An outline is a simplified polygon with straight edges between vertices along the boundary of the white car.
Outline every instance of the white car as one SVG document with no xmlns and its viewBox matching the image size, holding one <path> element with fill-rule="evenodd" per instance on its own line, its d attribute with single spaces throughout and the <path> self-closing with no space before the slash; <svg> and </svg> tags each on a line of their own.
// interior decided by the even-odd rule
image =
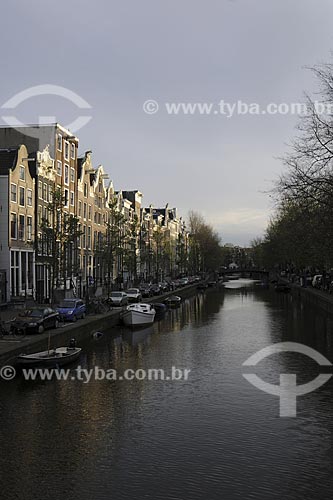
<svg viewBox="0 0 333 500">
<path fill-rule="evenodd" d="M 115 292 L 111 292 L 109 299 L 110 304 L 116 306 L 120 306 L 127 305 L 128 301 L 128 299 L 127 294 L 121 291 L 113 291 Z"/>
<path fill-rule="evenodd" d="M 141 301 L 142 297 L 140 290 L 137 288 L 131 288 L 126 291 L 126 293 L 129 302 L 136 302 Z"/>
</svg>

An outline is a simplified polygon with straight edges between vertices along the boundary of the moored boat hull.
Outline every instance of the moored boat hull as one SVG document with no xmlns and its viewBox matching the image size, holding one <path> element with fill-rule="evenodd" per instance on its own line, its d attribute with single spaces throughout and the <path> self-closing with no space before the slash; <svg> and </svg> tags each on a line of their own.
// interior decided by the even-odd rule
<svg viewBox="0 0 333 500">
<path fill-rule="evenodd" d="M 32 354 L 22 354 L 18 356 L 17 361 L 18 365 L 24 367 L 56 367 L 65 365 L 75 361 L 79 358 L 82 348 L 73 348 L 61 347 L 57 349 L 53 349 L 49 351 L 44 351 Z"/>
<path fill-rule="evenodd" d="M 127 307 L 122 316 L 122 320 L 126 326 L 132 326 L 130 327 L 138 326 L 151 325 L 154 321 L 155 316 L 156 312 L 155 309 L 151 306 L 147 304 L 134 304 Z"/>
</svg>

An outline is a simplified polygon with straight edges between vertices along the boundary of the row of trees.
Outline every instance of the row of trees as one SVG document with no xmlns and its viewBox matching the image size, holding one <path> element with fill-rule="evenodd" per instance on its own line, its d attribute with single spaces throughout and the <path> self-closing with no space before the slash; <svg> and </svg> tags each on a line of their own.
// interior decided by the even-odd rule
<svg viewBox="0 0 333 500">
<path fill-rule="evenodd" d="M 291 144 L 290 152 L 282 159 L 286 168 L 285 172 L 276 182 L 273 192 L 276 202 L 276 212 L 267 229 L 264 238 L 255 240 L 252 245 L 255 258 L 260 265 L 271 267 L 278 264 L 303 268 L 308 267 L 329 268 L 333 267 L 333 253 L 331 247 L 333 232 L 333 117 L 333 63 L 311 68 L 317 78 L 319 85 L 319 90 L 316 102 L 306 96 L 308 113 L 301 117 L 298 127 L 298 135 Z"/>
<path fill-rule="evenodd" d="M 221 265 L 223 258 L 223 248 L 218 233 L 216 233 L 211 225 L 207 224 L 202 216 L 196 212 L 192 211 L 189 214 L 189 228 L 190 232 L 189 237 L 189 264 L 190 274 L 195 275 L 202 272 L 212 272 L 218 270 Z"/>
<path fill-rule="evenodd" d="M 110 290 L 115 281 L 118 286 L 123 279 L 124 269 L 131 282 L 136 282 L 142 278 L 138 273 L 138 259 L 140 259 L 140 265 L 146 269 L 146 280 L 160 281 L 166 277 L 174 277 L 176 271 L 178 275 L 198 274 L 215 271 L 221 266 L 223 251 L 219 236 L 199 213 L 189 212 L 189 234 L 182 231 L 178 234 L 178 240 L 172 244 L 168 231 L 159 226 L 144 226 L 135 213 L 129 221 L 119 209 L 115 198 L 109 205 L 108 218 L 105 222 L 104 231 L 98 234 L 98 238 L 94 238 L 94 246 L 91 250 L 94 256 L 94 262 L 98 269 L 98 279 Z M 74 276 L 78 276 L 80 272 L 79 253 L 87 251 L 79 244 L 82 234 L 79 217 L 65 212 L 65 199 L 59 187 L 52 194 L 52 200 L 47 207 L 47 216 L 42 219 L 36 246 L 36 260 L 47 265 L 50 271 L 50 281 L 56 289 Z"/>
</svg>

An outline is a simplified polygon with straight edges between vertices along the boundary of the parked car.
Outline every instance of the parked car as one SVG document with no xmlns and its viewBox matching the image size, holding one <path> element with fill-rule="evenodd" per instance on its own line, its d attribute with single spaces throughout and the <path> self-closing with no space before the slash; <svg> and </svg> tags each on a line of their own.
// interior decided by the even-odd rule
<svg viewBox="0 0 333 500">
<path fill-rule="evenodd" d="M 141 301 L 142 297 L 140 290 L 137 288 L 131 288 L 127 290 L 126 293 L 128 297 L 128 301 L 131 302 L 136 302 Z"/>
<path fill-rule="evenodd" d="M 181 278 L 179 281 L 180 286 L 184 286 L 188 285 L 189 281 L 188 278 Z"/>
<path fill-rule="evenodd" d="M 128 303 L 128 297 L 126 293 L 121 291 L 112 291 L 110 295 L 108 301 L 111 305 L 116 306 L 121 306 L 129 304 Z"/>
<path fill-rule="evenodd" d="M 27 334 L 38 333 L 43 333 L 45 329 L 50 328 L 57 328 L 59 323 L 59 313 L 55 310 L 48 307 L 43 308 L 37 308 L 25 310 L 24 312 L 20 313 L 12 323 L 12 328 L 14 331 L 25 330 Z"/>
<path fill-rule="evenodd" d="M 56 309 L 58 311 L 60 319 L 64 321 L 70 321 L 74 322 L 78 319 L 84 319 L 86 315 L 86 306 L 84 302 L 80 299 L 64 299 L 59 305 Z"/>
<path fill-rule="evenodd" d="M 160 281 L 159 285 L 161 289 L 162 292 L 166 292 L 170 290 L 169 284 L 165 281 L 161 282 Z"/>
<path fill-rule="evenodd" d="M 160 295 L 162 292 L 161 288 L 159 284 L 153 284 L 151 288 L 151 289 L 153 293 L 153 295 Z"/>
<path fill-rule="evenodd" d="M 315 288 L 320 288 L 322 284 L 322 276 L 321 274 L 319 275 L 315 275 L 312 280 L 312 286 Z"/>
<path fill-rule="evenodd" d="M 153 291 L 152 293 L 151 286 L 148 284 L 142 284 L 141 286 L 140 284 L 139 290 L 143 298 L 148 298 L 152 296 L 153 296 Z"/>
</svg>

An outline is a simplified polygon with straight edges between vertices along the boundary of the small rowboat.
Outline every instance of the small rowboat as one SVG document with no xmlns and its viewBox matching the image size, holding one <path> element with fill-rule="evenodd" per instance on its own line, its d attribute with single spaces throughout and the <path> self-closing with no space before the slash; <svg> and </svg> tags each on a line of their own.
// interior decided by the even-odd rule
<svg viewBox="0 0 333 500">
<path fill-rule="evenodd" d="M 75 339 L 72 339 L 68 347 L 60 347 L 30 354 L 20 354 L 17 359 L 18 364 L 21 366 L 29 366 L 52 367 L 56 367 L 71 363 L 78 359 L 80 355 L 82 349 L 75 346 Z"/>
</svg>

